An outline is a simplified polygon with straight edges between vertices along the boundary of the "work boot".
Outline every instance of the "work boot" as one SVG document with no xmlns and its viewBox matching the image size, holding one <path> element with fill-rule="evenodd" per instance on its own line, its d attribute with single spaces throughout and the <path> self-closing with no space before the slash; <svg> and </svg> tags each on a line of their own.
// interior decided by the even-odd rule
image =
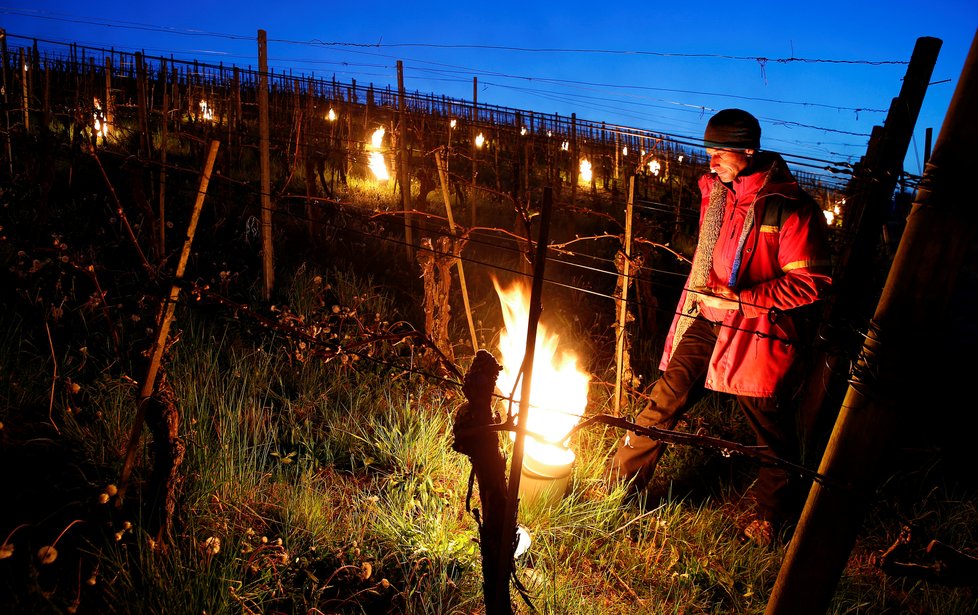
<svg viewBox="0 0 978 615">
<path fill-rule="evenodd" d="M 742 542 L 750 542 L 758 546 L 767 548 L 771 546 L 775 540 L 776 532 L 774 525 L 771 522 L 756 516 L 747 526 L 742 529 L 739 537 Z"/>
</svg>

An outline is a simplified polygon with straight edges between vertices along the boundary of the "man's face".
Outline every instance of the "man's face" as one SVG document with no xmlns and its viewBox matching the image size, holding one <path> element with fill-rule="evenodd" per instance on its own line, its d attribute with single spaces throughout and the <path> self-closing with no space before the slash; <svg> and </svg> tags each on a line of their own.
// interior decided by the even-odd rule
<svg viewBox="0 0 978 615">
<path fill-rule="evenodd" d="M 749 165 L 750 157 L 755 151 L 750 149 L 744 150 L 737 150 L 710 148 L 706 148 L 706 152 L 710 157 L 710 168 L 712 172 L 716 173 L 722 182 L 731 182 L 742 171 Z"/>
</svg>

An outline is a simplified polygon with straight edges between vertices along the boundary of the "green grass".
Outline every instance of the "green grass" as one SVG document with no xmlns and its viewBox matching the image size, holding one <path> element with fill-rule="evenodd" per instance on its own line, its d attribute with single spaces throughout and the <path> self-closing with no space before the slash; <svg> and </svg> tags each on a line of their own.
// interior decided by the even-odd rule
<svg viewBox="0 0 978 615">
<path fill-rule="evenodd" d="M 1 351 L 5 463 L 49 462 L 16 466 L 17 470 L 59 486 L 49 497 L 21 498 L 0 517 L 0 533 L 15 550 L 0 562 L 0 605 L 10 612 L 63 613 L 360 613 L 466 614 L 484 611 L 477 522 L 466 508 L 470 461 L 452 449 L 452 419 L 465 400 L 457 386 L 404 369 L 405 346 L 388 339 L 365 348 L 360 359 L 318 354 L 281 331 L 180 306 L 164 368 L 179 408 L 181 441 L 187 447 L 172 536 L 166 540 L 148 534 L 144 486 L 151 469 L 147 448 L 141 448 L 127 501 L 117 509 L 113 497 L 138 391 L 135 371 L 91 356 L 83 368 L 78 347 L 56 353 L 62 366 L 50 415 L 58 429 L 44 428 L 45 454 L 27 455 L 37 443 L 33 425 L 47 422 L 52 369 L 45 331 L 5 312 Z M 528 551 L 517 560 L 516 575 L 538 612 L 606 615 L 623 613 L 763 613 L 786 549 L 765 549 L 737 542 L 738 502 L 753 473 L 749 463 L 691 447 L 673 445 L 660 465 L 659 480 L 674 484 L 673 498 L 650 511 L 624 504 L 622 490 L 607 492 L 602 472 L 620 434 L 614 429 L 600 426 L 577 433 L 571 443 L 577 454 L 567 494 L 551 507 L 523 501 L 518 521 L 533 538 Z M 890 545 L 908 517 L 916 518 L 922 537 L 939 537 L 951 546 L 974 546 L 978 500 L 972 492 L 937 487 L 902 502 L 887 493 L 907 477 L 894 477 L 874 507 L 833 600 L 831 613 L 966 613 L 976 606 L 973 590 L 888 578 L 873 564 L 873 556 Z M 307 264 L 284 281 L 286 299 L 278 308 L 281 321 L 321 333 L 328 349 L 403 319 L 396 300 L 373 280 L 338 269 L 319 271 Z M 729 401 L 709 395 L 691 412 L 683 429 L 750 441 Z M 55 563 L 40 564 L 34 554 L 66 528 Z M 588 413 L 610 412 L 606 387 L 595 385 Z M 587 337 L 593 324 L 564 316 L 561 324 Z M 517 612 L 530 612 L 514 587 L 511 593 Z M 933 478 L 919 473 L 912 476 L 924 486 Z"/>
</svg>

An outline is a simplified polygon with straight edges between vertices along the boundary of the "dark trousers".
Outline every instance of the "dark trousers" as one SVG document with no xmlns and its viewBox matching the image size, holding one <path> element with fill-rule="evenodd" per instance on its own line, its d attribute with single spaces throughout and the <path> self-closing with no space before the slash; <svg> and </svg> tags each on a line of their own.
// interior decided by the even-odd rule
<svg viewBox="0 0 978 615">
<path fill-rule="evenodd" d="M 673 353 L 667 368 L 650 392 L 651 403 L 634 419 L 638 426 L 672 430 L 685 413 L 692 396 L 698 396 L 701 391 L 720 325 L 698 317 L 689 327 Z M 791 413 L 774 397 L 737 396 L 738 402 L 755 434 L 757 445 L 763 447 L 773 456 L 795 463 L 798 459 L 798 447 Z M 759 516 L 776 523 L 793 521 L 800 508 L 800 478 L 772 465 L 762 463 L 751 492 Z M 657 464 L 665 449 L 665 443 L 628 431 L 611 462 L 611 476 L 613 480 L 630 481 L 630 488 L 636 493 L 644 490 L 652 478 Z"/>
</svg>

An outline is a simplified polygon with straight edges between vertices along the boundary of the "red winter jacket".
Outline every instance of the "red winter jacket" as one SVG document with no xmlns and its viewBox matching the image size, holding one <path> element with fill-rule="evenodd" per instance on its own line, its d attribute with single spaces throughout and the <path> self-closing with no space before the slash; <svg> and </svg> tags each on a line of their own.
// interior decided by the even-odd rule
<svg viewBox="0 0 978 615">
<path fill-rule="evenodd" d="M 755 172 L 735 179 L 727 195 L 726 212 L 738 204 L 754 204 L 753 223 L 739 247 L 741 264 L 733 290 L 739 293 L 742 309 L 718 312 L 723 319 L 706 377 L 705 386 L 711 390 L 739 395 L 765 397 L 775 395 L 794 373 L 804 332 L 811 329 L 811 320 L 818 312 L 802 309 L 823 297 L 831 282 L 831 258 L 828 246 L 826 220 L 818 205 L 799 186 L 779 154 L 759 151 L 755 158 Z M 659 369 L 665 369 L 671 357 L 674 333 L 689 285 L 688 278 L 663 351 Z M 702 195 L 700 221 L 702 227 L 714 182 L 720 181 L 716 175 L 706 174 L 698 180 Z M 715 282 L 717 269 L 725 274 L 731 270 L 731 264 L 715 263 L 710 280 Z"/>
</svg>

